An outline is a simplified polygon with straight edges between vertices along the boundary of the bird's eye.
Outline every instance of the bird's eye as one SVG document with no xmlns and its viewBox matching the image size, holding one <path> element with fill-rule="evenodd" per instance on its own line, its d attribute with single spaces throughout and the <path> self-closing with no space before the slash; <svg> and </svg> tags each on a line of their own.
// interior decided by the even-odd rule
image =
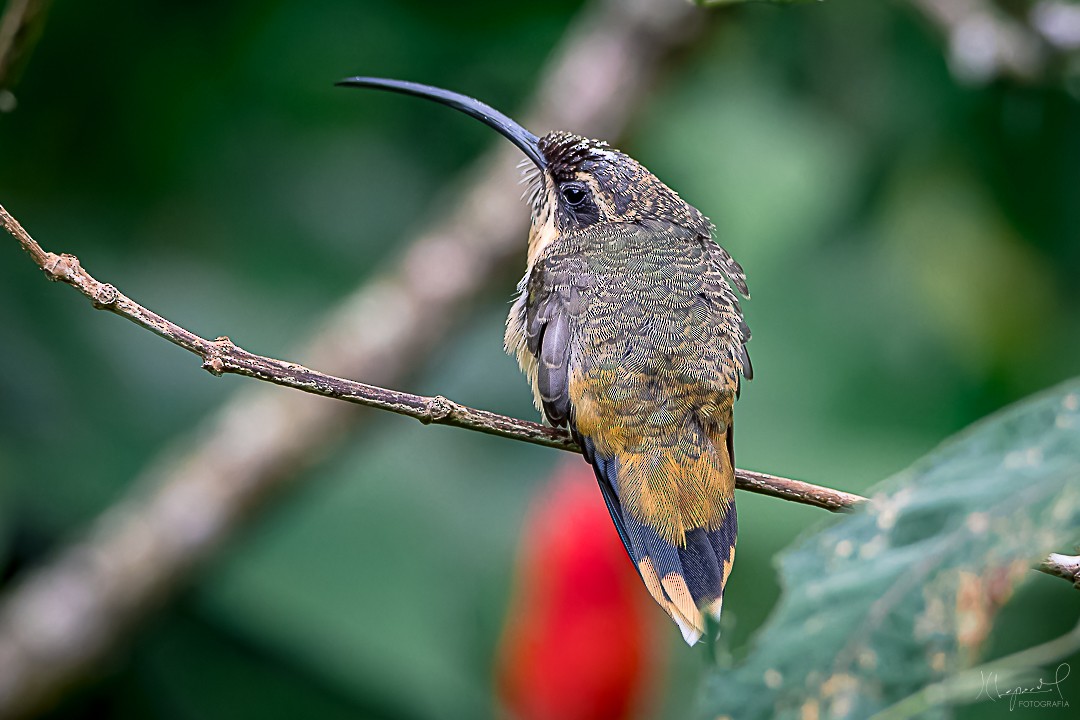
<svg viewBox="0 0 1080 720">
<path fill-rule="evenodd" d="M 585 200 L 587 195 L 586 191 L 580 184 L 568 184 L 561 189 L 562 196 L 566 203 L 572 207 L 580 206 Z"/>
</svg>

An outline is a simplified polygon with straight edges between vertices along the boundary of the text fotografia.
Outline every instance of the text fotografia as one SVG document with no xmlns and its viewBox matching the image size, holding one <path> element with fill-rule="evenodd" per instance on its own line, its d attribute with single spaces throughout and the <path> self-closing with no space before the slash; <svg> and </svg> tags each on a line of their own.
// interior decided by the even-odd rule
<svg viewBox="0 0 1080 720">
<path fill-rule="evenodd" d="M 1050 708 L 1070 708 L 1069 702 L 1065 699 L 1061 689 L 1061 684 L 1069 675 L 1072 667 L 1067 663 L 1061 663 L 1056 667 L 1053 681 L 1040 678 L 1037 684 L 1032 686 L 1019 686 L 1003 689 L 999 688 L 998 672 L 981 672 L 982 680 L 982 687 L 976 701 L 984 696 L 994 702 L 1008 698 L 1010 711 L 1018 708 L 1025 709 Z"/>
</svg>

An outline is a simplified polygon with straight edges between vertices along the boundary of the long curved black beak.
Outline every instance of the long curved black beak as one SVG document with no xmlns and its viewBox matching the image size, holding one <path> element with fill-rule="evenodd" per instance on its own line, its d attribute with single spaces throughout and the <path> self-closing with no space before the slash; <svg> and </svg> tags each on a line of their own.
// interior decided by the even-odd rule
<svg viewBox="0 0 1080 720">
<path fill-rule="evenodd" d="M 505 115 L 479 100 L 457 93 L 418 83 L 380 78 L 358 76 L 344 79 L 336 83 L 337 86 L 375 88 L 428 99 L 448 106 L 479 120 L 499 132 L 524 152 L 541 170 L 545 169 L 547 163 L 539 149 L 538 137 Z"/>
</svg>

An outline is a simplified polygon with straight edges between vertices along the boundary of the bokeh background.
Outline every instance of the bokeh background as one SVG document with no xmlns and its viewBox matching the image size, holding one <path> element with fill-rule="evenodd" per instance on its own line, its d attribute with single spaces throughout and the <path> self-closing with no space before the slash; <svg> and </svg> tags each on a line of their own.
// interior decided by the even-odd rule
<svg viewBox="0 0 1080 720">
<path fill-rule="evenodd" d="M 714 220 L 719 238 L 747 270 L 753 299 L 745 303 L 756 375 L 737 406 L 739 465 L 858 492 L 903 467 L 973 420 L 1080 371 L 1080 65 L 1063 56 L 1033 78 L 982 75 L 964 64 L 918 2 L 831 1 L 791 7 L 758 4 L 701 11 L 702 36 L 668 66 L 620 144 Z M 569 0 L 522 3 L 315 0 L 217 3 L 56 2 L 16 91 L 16 109 L 0 115 L 0 199 L 48 249 L 76 253 L 94 274 L 204 337 L 226 334 L 253 352 L 287 357 L 322 311 L 360 283 L 446 208 L 440 201 L 477 156 L 499 139 L 478 124 L 429 105 L 332 88 L 337 78 L 358 73 L 413 79 L 464 91 L 512 114 L 529 98 L 541 65 L 582 8 Z M 111 660 L 100 677 L 54 710 L 53 717 L 188 718 L 302 717 L 467 718 L 494 715 L 493 664 L 511 593 L 515 554 L 527 507 L 564 458 L 556 452 L 365 410 L 372 417 L 251 524 Z M 191 356 L 44 281 L 13 242 L 0 239 L 0 565 L 7 580 L 45 557 L 123 495 L 142 468 L 249 379 L 209 377 Z M 525 253 L 402 388 L 520 417 L 535 418 L 526 384 L 501 348 L 501 327 Z M 826 519 L 822 511 L 743 493 L 739 559 L 725 603 L 724 652 L 741 653 L 780 591 L 769 560 L 802 530 Z M 1077 610 L 1066 584 L 1041 576 L 1013 601 L 990 652 L 1018 649 L 1052 637 Z M 650 714 L 679 718 L 692 706 L 711 648 L 687 649 L 669 627 Z M 1001 4 L 1022 19 L 1032 3 Z"/>
</svg>

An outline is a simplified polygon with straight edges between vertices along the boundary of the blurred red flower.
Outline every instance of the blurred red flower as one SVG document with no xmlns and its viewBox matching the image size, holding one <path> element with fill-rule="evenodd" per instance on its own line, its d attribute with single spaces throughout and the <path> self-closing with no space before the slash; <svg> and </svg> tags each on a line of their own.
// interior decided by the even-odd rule
<svg viewBox="0 0 1080 720">
<path fill-rule="evenodd" d="M 516 589 L 503 630 L 496 666 L 496 685 L 505 713 L 518 720 L 616 720 L 640 717 L 656 687 L 664 653 L 656 627 L 659 616 L 623 548 L 589 466 L 578 460 L 563 465 L 554 478 L 537 493 L 525 523 L 517 561 Z"/>
</svg>

